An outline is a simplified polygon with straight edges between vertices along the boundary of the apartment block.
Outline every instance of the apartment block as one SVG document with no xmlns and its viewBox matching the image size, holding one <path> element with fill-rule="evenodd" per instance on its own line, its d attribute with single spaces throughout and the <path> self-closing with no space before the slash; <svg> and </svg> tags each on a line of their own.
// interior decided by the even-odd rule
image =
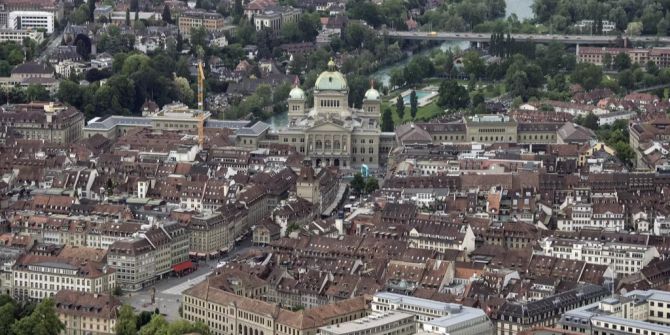
<svg viewBox="0 0 670 335">
<path fill-rule="evenodd" d="M 112 268 L 116 269 L 118 274 L 118 285 L 123 289 L 129 291 L 137 291 L 172 272 L 176 268 L 181 269 L 180 264 L 189 265 L 189 231 L 178 223 L 170 222 L 152 226 L 138 234 L 139 236 L 114 242 L 109 248 L 107 264 Z"/>
<path fill-rule="evenodd" d="M 58 317 L 63 324 L 65 328 L 62 334 L 67 335 L 77 335 L 81 334 L 100 335 L 111 335 L 116 334 L 115 329 L 118 312 L 122 304 L 121 301 L 110 293 L 87 293 L 68 290 L 61 290 L 53 297 Z"/>
<path fill-rule="evenodd" d="M 217 13 L 213 13 L 201 11 L 189 11 L 181 14 L 178 21 L 179 30 L 185 35 L 189 36 L 192 29 L 202 27 L 209 32 L 219 31 L 223 29 L 225 24 L 223 16 Z"/>
<path fill-rule="evenodd" d="M 61 290 L 71 290 L 79 292 L 96 293 L 111 292 L 116 286 L 116 271 L 103 263 L 67 257 L 27 254 L 18 258 L 12 269 L 13 275 L 13 281 L 12 294 L 15 299 L 23 301 L 39 301 L 45 298 L 53 296 Z"/>
<path fill-rule="evenodd" d="M 584 240 L 566 239 L 550 237 L 544 239 L 540 242 L 541 254 L 544 255 L 573 260 L 580 260 L 591 264 L 602 265 L 611 265 L 614 272 L 618 275 L 629 275 L 637 272 L 655 258 L 660 256 L 656 247 L 642 243 L 633 243 L 621 241 Z"/>
</svg>

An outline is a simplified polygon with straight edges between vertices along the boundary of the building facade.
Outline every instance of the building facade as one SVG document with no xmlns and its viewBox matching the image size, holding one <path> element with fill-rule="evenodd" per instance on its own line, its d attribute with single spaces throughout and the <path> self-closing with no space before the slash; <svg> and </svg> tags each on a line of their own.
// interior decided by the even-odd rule
<svg viewBox="0 0 670 335">
<path fill-rule="evenodd" d="M 107 263 L 110 267 L 116 269 L 118 274 L 118 285 L 125 291 L 137 291 L 172 272 L 177 265 L 187 262 L 189 258 L 189 231 L 178 223 L 165 223 L 150 228 L 139 233 L 137 237 L 115 241 L 109 248 Z"/>
<path fill-rule="evenodd" d="M 213 13 L 197 11 L 189 11 L 181 14 L 178 21 L 179 31 L 188 36 L 190 35 L 192 29 L 202 27 L 209 32 L 221 31 L 225 25 L 223 16 L 217 13 Z"/>
<path fill-rule="evenodd" d="M 48 34 L 54 33 L 54 13 L 43 11 L 13 11 L 9 13 L 7 25 L 10 29 L 25 30 L 29 29 L 34 30 L 43 30 Z"/>
<path fill-rule="evenodd" d="M 665 335 L 670 334 L 670 292 L 656 290 L 636 290 L 619 295 L 615 295 L 585 306 L 567 311 L 560 320 L 557 328 L 576 333 L 593 335 L 598 334 L 632 334 Z"/>
<path fill-rule="evenodd" d="M 414 315 L 417 329 L 432 333 L 465 335 L 470 334 L 474 334 L 489 335 L 494 333 L 494 325 L 483 310 L 464 306 L 452 303 L 447 303 L 387 292 L 381 292 L 374 295 L 371 304 L 371 309 L 373 313 L 386 313 L 390 311 L 397 311 Z"/>
<path fill-rule="evenodd" d="M 216 279 L 210 278 L 183 292 L 182 297 L 183 319 L 193 322 L 200 321 L 207 325 L 211 333 L 215 335 L 316 335 L 320 327 L 330 324 L 334 324 L 361 318 L 367 314 L 367 305 L 363 297 L 349 299 L 326 305 L 294 312 L 284 309 L 277 305 L 228 292 L 216 284 Z"/>
<path fill-rule="evenodd" d="M 235 242 L 235 223 L 230 224 L 225 219 L 221 213 L 204 213 L 192 217 L 188 227 L 191 237 L 190 254 L 199 257 L 215 256 L 222 252 L 230 250 Z"/>
<path fill-rule="evenodd" d="M 632 62 L 643 65 L 650 61 L 659 67 L 666 67 L 670 66 L 670 51 L 666 48 L 646 48 L 642 49 L 638 48 L 617 48 L 595 47 L 577 47 L 577 61 L 580 62 L 589 63 L 602 66 L 604 63 L 605 55 L 609 55 L 611 62 L 614 58 L 614 57 L 621 53 L 628 55 Z"/>
<path fill-rule="evenodd" d="M 554 238 L 546 238 L 540 242 L 541 252 L 544 255 L 567 259 L 584 261 L 591 264 L 604 265 L 611 265 L 614 272 L 619 275 L 629 275 L 638 272 L 652 260 L 660 255 L 656 247 L 643 244 L 637 244 L 614 241 L 558 239 Z"/>
<path fill-rule="evenodd" d="M 414 321 L 414 315 L 395 311 L 381 313 L 374 313 L 363 318 L 334 325 L 330 325 L 319 328 L 319 334 L 324 335 L 412 335 L 416 333 L 416 324 Z"/>
<path fill-rule="evenodd" d="M 51 297 L 62 290 L 70 290 L 89 293 L 96 293 L 111 292 L 116 286 L 116 271 L 105 264 L 91 261 L 82 261 L 75 259 L 52 256 L 24 255 L 17 260 L 12 269 L 13 275 L 13 283 L 12 294 L 15 299 L 22 301 L 40 301 L 45 298 Z"/>
<path fill-rule="evenodd" d="M 0 107 L 0 127 L 5 127 L 18 133 L 25 139 L 30 139 L 43 140 L 60 144 L 68 144 L 76 141 L 81 137 L 84 124 L 84 115 L 73 107 L 51 102 L 52 103 L 35 103 L 15 105 L 8 105 Z"/>
<path fill-rule="evenodd" d="M 116 334 L 115 329 L 118 311 L 122 304 L 120 300 L 109 293 L 87 293 L 68 290 L 60 290 L 54 297 L 54 301 L 58 317 L 63 324 L 65 328 L 61 334 L 66 335 L 79 335 L 83 334 L 98 335 L 111 335 Z"/>
<path fill-rule="evenodd" d="M 24 30 L 8 29 L 4 29 L 0 28 L 0 42 L 11 41 L 21 44 L 27 38 L 33 40 L 39 45 L 44 39 L 44 34 L 41 32 L 33 30 Z"/>
</svg>

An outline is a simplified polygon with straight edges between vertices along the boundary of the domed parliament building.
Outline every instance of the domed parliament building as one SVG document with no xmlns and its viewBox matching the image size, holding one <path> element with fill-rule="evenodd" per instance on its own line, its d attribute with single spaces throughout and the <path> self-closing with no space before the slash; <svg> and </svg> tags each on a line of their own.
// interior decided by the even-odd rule
<svg viewBox="0 0 670 335">
<path fill-rule="evenodd" d="M 292 145 L 314 166 L 337 166 L 345 168 L 356 168 L 364 164 L 372 168 L 378 167 L 380 157 L 380 148 L 381 94 L 372 86 L 365 94 L 361 110 L 348 106 L 349 87 L 343 74 L 338 71 L 332 59 L 328 65 L 328 70 L 320 74 L 315 83 L 313 95 L 313 107 L 307 109 L 305 92 L 297 85 L 290 91 L 288 101 L 288 124 L 276 132 L 279 143 Z"/>
</svg>

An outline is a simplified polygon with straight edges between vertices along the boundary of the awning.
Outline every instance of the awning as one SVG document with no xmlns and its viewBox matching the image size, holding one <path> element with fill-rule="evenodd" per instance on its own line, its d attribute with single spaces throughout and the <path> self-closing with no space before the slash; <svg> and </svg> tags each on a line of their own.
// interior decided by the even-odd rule
<svg viewBox="0 0 670 335">
<path fill-rule="evenodd" d="M 193 267 L 193 265 L 192 261 L 186 261 L 172 266 L 174 272 L 180 272 L 184 271 Z"/>
</svg>

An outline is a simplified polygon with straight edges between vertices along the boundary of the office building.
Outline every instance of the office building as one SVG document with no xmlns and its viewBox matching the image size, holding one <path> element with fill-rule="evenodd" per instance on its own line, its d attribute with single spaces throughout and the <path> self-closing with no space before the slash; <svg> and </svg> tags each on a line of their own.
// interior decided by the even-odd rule
<svg viewBox="0 0 670 335">
<path fill-rule="evenodd" d="M 374 295 L 371 304 L 372 313 L 382 313 L 392 311 L 397 311 L 414 315 L 418 329 L 428 332 L 455 334 L 459 335 L 474 334 L 494 334 L 494 328 L 493 324 L 486 314 L 482 310 L 451 303 L 447 303 L 387 292 L 381 292 Z"/>
<path fill-rule="evenodd" d="M 414 315 L 395 311 L 389 312 L 377 313 L 355 320 L 333 325 L 324 326 L 319 328 L 319 334 L 324 335 L 412 335 L 416 333 L 416 324 L 414 320 Z"/>
<path fill-rule="evenodd" d="M 670 292 L 654 290 L 635 290 L 621 295 L 612 296 L 591 304 L 565 312 L 559 323 L 559 328 L 568 331 L 591 335 L 624 334 L 670 335 Z"/>
<path fill-rule="evenodd" d="M 29 29 L 34 30 L 43 30 L 48 34 L 54 33 L 54 13 L 43 11 L 14 11 L 9 13 L 8 18 L 7 27 L 11 29 L 21 30 L 25 30 Z"/>
<path fill-rule="evenodd" d="M 30 39 L 34 41 L 38 44 L 41 44 L 44 39 L 44 33 L 34 30 L 24 30 L 8 29 L 4 29 L 0 28 L 0 42 L 12 41 L 18 44 L 22 44 L 26 38 Z"/>
</svg>

